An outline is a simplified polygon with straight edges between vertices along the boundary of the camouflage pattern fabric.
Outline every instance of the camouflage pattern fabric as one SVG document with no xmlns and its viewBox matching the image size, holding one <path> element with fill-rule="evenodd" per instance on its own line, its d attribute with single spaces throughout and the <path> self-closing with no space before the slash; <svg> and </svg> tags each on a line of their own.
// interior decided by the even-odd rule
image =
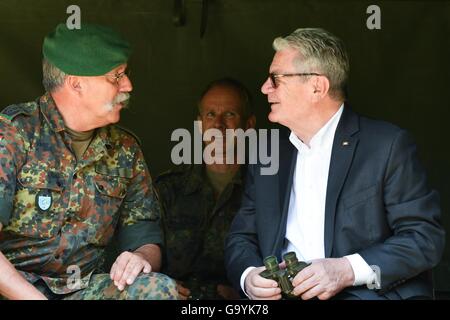
<svg viewBox="0 0 450 320">
<path fill-rule="evenodd" d="M 192 291 L 196 291 L 195 295 L 203 299 L 217 299 L 216 291 L 210 289 L 218 284 L 230 285 L 227 279 L 224 264 L 224 242 L 232 221 L 240 205 L 242 189 L 242 171 L 238 172 L 224 190 L 216 201 L 214 197 L 214 192 L 201 165 L 182 165 L 159 176 L 155 181 L 163 208 L 162 222 L 165 238 L 165 247 L 162 272 L 181 282 Z"/>
<path fill-rule="evenodd" d="M 64 130 L 64 122 L 50 95 L 46 94 L 34 102 L 9 106 L 0 115 L 0 221 L 5 226 L 0 233 L 0 250 L 31 284 L 42 279 L 55 294 L 63 294 L 74 292 L 66 284 L 71 273 L 67 269 L 72 266 L 80 268 L 83 288 L 87 287 L 92 273 L 102 267 L 105 247 L 116 233 L 121 251 L 132 250 L 149 243 L 162 243 L 162 236 L 159 224 L 160 208 L 141 149 L 133 136 L 116 126 L 109 126 L 98 129 L 91 143 L 81 159 L 77 161 L 71 149 L 71 138 Z"/>
<path fill-rule="evenodd" d="M 178 294 L 175 281 L 160 273 L 152 273 L 148 274 L 142 274 L 137 277 L 132 285 L 127 285 L 123 291 L 119 291 L 110 278 L 109 274 L 94 274 L 91 278 L 89 286 L 85 289 L 73 293 L 64 298 L 66 300 L 174 300 L 178 299 Z"/>
</svg>

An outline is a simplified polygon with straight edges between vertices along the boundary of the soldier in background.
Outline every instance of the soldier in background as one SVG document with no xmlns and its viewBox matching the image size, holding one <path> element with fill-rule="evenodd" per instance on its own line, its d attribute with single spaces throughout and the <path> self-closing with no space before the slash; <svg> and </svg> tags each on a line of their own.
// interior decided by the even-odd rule
<svg viewBox="0 0 450 320">
<path fill-rule="evenodd" d="M 255 117 L 251 112 L 251 100 L 247 89 L 239 82 L 230 78 L 224 78 L 210 83 L 201 95 L 198 107 L 198 119 L 202 124 L 203 131 L 212 128 L 220 129 L 223 135 L 223 154 L 224 164 L 182 165 L 160 175 L 155 181 L 163 207 L 163 227 L 165 235 L 165 252 L 163 256 L 163 272 L 177 280 L 179 292 L 182 298 L 199 299 L 236 299 L 240 297 L 228 283 L 224 266 L 224 240 L 235 214 L 239 207 L 243 184 L 243 167 L 235 162 L 231 164 L 225 164 L 226 150 L 226 129 L 246 129 L 255 127 Z"/>
<path fill-rule="evenodd" d="M 160 245 L 162 238 L 159 222 L 160 209 L 142 151 L 133 135 L 112 124 L 119 121 L 121 109 L 126 105 L 132 85 L 126 73 L 127 62 L 130 51 L 129 44 L 113 31 L 105 27 L 83 24 L 80 30 L 69 30 L 63 23 L 43 41 L 43 83 L 47 93 L 35 101 L 6 107 L 0 115 L 0 296 L 11 299 L 174 299 L 178 297 L 175 281 L 157 272 L 161 263 Z M 105 248 L 116 232 L 122 253 L 116 260 L 109 274 L 101 273 Z"/>
</svg>

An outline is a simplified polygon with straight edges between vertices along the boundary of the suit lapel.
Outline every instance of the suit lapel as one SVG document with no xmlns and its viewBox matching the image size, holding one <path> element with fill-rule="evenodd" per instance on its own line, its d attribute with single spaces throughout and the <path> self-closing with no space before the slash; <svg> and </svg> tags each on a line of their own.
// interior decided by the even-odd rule
<svg viewBox="0 0 450 320">
<path fill-rule="evenodd" d="M 282 150 L 280 147 L 280 157 L 279 180 L 280 211 L 283 217 L 287 211 L 290 197 L 290 192 L 292 185 L 293 180 L 293 176 L 295 168 L 297 155 L 297 149 L 289 142 L 291 141 L 286 141 L 285 147 Z"/>
<path fill-rule="evenodd" d="M 285 237 L 287 218 L 290 196 L 297 156 L 297 150 L 288 139 L 283 139 L 280 144 L 279 156 L 280 160 L 279 162 L 278 185 L 280 213 L 279 227 L 272 252 L 275 254 L 279 254 Z"/>
<path fill-rule="evenodd" d="M 354 135 L 359 129 L 359 117 L 346 106 L 343 111 L 341 118 L 337 127 L 333 143 L 328 179 L 327 187 L 325 211 L 325 228 L 324 233 L 325 257 L 330 257 L 332 253 L 334 234 L 334 226 L 337 202 L 341 191 L 349 171 L 352 161 L 359 139 Z"/>
</svg>

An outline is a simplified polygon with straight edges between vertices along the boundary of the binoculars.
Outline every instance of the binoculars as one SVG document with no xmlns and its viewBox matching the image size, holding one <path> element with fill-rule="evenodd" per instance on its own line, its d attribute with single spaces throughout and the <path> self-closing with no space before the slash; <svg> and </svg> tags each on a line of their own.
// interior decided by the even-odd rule
<svg viewBox="0 0 450 320">
<path fill-rule="evenodd" d="M 276 256 L 269 256 L 264 259 L 264 264 L 266 269 L 259 274 L 266 279 L 271 279 L 276 281 L 278 285 L 282 292 L 282 296 L 286 299 L 297 299 L 297 297 L 292 294 L 293 286 L 291 282 L 297 274 L 299 272 L 303 269 L 311 264 L 298 260 L 296 256 L 295 252 L 289 252 L 283 255 L 283 259 L 286 265 L 286 269 L 280 269 L 277 258 Z"/>
</svg>

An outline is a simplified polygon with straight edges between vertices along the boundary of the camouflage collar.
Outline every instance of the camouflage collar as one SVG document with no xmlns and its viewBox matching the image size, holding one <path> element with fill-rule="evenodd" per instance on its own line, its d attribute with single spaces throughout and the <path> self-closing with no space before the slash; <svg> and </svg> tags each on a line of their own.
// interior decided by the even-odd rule
<svg viewBox="0 0 450 320">
<path fill-rule="evenodd" d="M 80 161 L 80 165 L 84 166 L 85 165 L 90 163 L 93 161 L 97 161 L 105 155 L 110 154 L 110 152 L 114 152 L 113 143 L 111 138 L 110 127 L 108 126 L 106 127 L 102 127 L 97 129 L 91 142 L 90 145 L 83 156 L 84 160 Z"/>
<path fill-rule="evenodd" d="M 52 129 L 56 132 L 60 132 L 65 129 L 65 125 L 62 116 L 57 108 L 55 103 L 53 99 L 49 93 L 45 93 L 39 100 L 40 109 L 44 117 Z"/>
<path fill-rule="evenodd" d="M 65 124 L 63 119 L 53 99 L 49 93 L 46 93 L 39 99 L 39 103 L 41 112 L 51 128 L 56 132 L 60 132 L 65 130 Z M 109 130 L 109 126 L 98 129 L 96 133 L 100 139 L 104 142 L 104 145 L 107 150 L 111 149 L 112 142 Z"/>
<path fill-rule="evenodd" d="M 190 172 L 187 178 L 186 184 L 184 190 L 184 195 L 188 195 L 193 193 L 199 189 L 202 185 L 204 183 L 203 172 L 203 165 L 191 165 L 190 168 Z"/>
<path fill-rule="evenodd" d="M 188 195 L 193 193 L 199 189 L 207 180 L 204 170 L 205 170 L 205 165 L 191 165 L 190 172 L 186 181 L 186 185 L 184 189 L 184 195 Z M 242 185 L 242 179 L 245 166 L 243 164 L 236 173 L 230 182 L 234 185 Z"/>
<path fill-rule="evenodd" d="M 96 136 L 98 136 L 101 140 L 105 149 L 106 152 L 110 151 L 113 147 L 113 141 L 111 137 L 111 131 L 110 133 L 111 126 L 105 126 L 107 127 L 102 127 L 97 129 L 96 132 Z"/>
</svg>

